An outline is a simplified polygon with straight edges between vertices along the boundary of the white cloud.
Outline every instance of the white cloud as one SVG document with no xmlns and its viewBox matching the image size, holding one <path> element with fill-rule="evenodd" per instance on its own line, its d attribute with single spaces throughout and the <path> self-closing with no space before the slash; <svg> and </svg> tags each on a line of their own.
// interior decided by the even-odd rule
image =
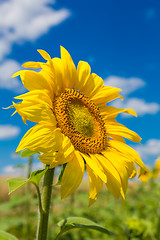
<svg viewBox="0 0 160 240">
<path fill-rule="evenodd" d="M 15 167 L 11 165 L 7 165 L 6 168 L 5 166 L 2 172 L 3 175 L 19 175 L 23 174 L 23 176 L 25 172 L 24 169 L 16 168 Z"/>
<path fill-rule="evenodd" d="M 24 91 L 24 88 L 21 83 L 18 79 L 19 78 L 11 78 L 12 75 L 19 70 L 20 70 L 20 64 L 17 62 L 13 60 L 10 59 L 5 61 L 0 65 L 0 88 L 3 89 L 11 89 L 20 92 Z"/>
<path fill-rule="evenodd" d="M 142 159 L 147 160 L 148 160 L 152 157 L 156 158 L 155 159 L 159 157 L 160 155 L 160 139 L 150 139 L 144 144 L 142 144 L 138 146 L 137 146 L 133 148 L 138 152 Z"/>
<path fill-rule="evenodd" d="M 2 39 L 0 35 L 0 60 L 2 60 L 3 56 L 8 55 L 11 51 L 11 45 L 8 40 L 3 37 Z"/>
<path fill-rule="evenodd" d="M 137 98 L 129 98 L 128 95 L 133 92 L 145 86 L 146 84 L 142 79 L 133 77 L 131 78 L 126 78 L 115 76 L 108 76 L 104 81 L 104 85 L 115 87 L 122 89 L 122 94 L 126 95 L 123 102 L 119 99 L 115 100 L 112 105 L 118 108 L 130 108 L 134 110 L 139 115 L 137 116 L 142 116 L 146 114 L 157 114 L 160 110 L 160 106 L 158 103 L 154 102 L 147 102 L 143 99 Z M 123 116 L 128 117 L 131 115 L 125 114 L 120 115 Z"/>
<path fill-rule="evenodd" d="M 104 85 L 115 87 L 122 89 L 123 92 L 121 93 L 126 94 L 131 94 L 129 93 L 133 92 L 138 89 L 145 86 L 145 82 L 142 79 L 134 77 L 130 78 L 126 78 L 115 76 L 110 76 L 105 79 L 104 80 Z"/>
<path fill-rule="evenodd" d="M 143 99 L 135 98 L 129 98 L 123 101 L 123 102 L 119 100 L 115 101 L 115 103 L 113 103 L 115 107 L 121 108 L 125 108 L 129 109 L 130 108 L 134 110 L 136 111 L 134 112 L 136 112 L 138 116 L 142 116 L 146 114 L 157 114 L 160 110 L 160 105 L 158 103 L 152 102 L 147 102 Z M 127 117 L 130 115 L 124 115 Z"/>
<path fill-rule="evenodd" d="M 0 59 L 3 59 L 3 57 L 10 53 L 13 43 L 19 43 L 22 41 L 31 41 L 35 40 L 44 34 L 47 33 L 50 28 L 59 24 L 70 16 L 70 11 L 64 8 L 59 10 L 54 10 L 50 5 L 56 2 L 55 1 L 49 0 L 7 0 L 0 2 Z"/>
<path fill-rule="evenodd" d="M 16 167 L 12 165 L 8 165 L 2 169 L 2 174 L 5 175 L 20 176 L 18 175 L 25 176 L 26 176 L 27 170 L 27 166 L 26 164 L 25 168 L 16 168 Z M 40 162 L 36 163 L 34 163 L 32 167 L 32 171 L 39 170 L 43 169 L 43 164 Z"/>
<path fill-rule="evenodd" d="M 14 138 L 18 136 L 20 132 L 20 128 L 18 126 L 8 125 L 0 125 L 0 140 L 9 140 Z"/>
</svg>

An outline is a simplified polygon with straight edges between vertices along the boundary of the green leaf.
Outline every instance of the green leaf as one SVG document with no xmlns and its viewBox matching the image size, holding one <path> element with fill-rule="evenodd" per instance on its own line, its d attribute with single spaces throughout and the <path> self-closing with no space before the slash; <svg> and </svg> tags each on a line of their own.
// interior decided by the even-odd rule
<svg viewBox="0 0 160 240">
<path fill-rule="evenodd" d="M 0 239 L 3 240 L 18 240 L 16 237 L 6 232 L 0 230 Z"/>
<path fill-rule="evenodd" d="M 102 227 L 94 222 L 88 219 L 79 217 L 70 217 L 65 219 L 63 219 L 57 224 L 59 228 L 60 226 L 60 231 L 56 238 L 56 240 L 64 233 L 69 230 L 77 228 L 87 229 L 91 229 L 96 230 L 111 236 L 115 236 L 115 234 L 106 229 L 107 228 Z"/>
<path fill-rule="evenodd" d="M 40 181 L 43 176 L 48 169 L 48 167 L 44 168 L 46 169 L 41 170 L 37 170 L 31 173 L 31 175 L 29 179 L 19 178 L 12 178 L 7 180 L 9 184 L 9 194 L 10 194 L 16 190 L 22 187 L 26 184 L 28 183 L 32 183 L 37 186 L 39 186 Z"/>
<path fill-rule="evenodd" d="M 67 164 L 66 163 L 62 165 L 61 171 L 59 175 L 57 183 L 54 185 L 60 185 L 61 183 L 62 178 L 65 168 Z"/>
<path fill-rule="evenodd" d="M 27 149 L 21 152 L 21 157 L 29 157 L 37 153 L 36 151 L 33 151 L 29 149 Z"/>
<path fill-rule="evenodd" d="M 41 170 L 37 170 L 31 173 L 31 175 L 29 179 L 28 178 L 28 182 L 30 182 L 38 186 L 39 186 L 40 181 L 41 179 L 44 175 L 48 169 L 48 167 L 44 168 L 46 169 Z"/>
<path fill-rule="evenodd" d="M 27 179 L 21 178 L 12 178 L 7 180 L 9 184 L 9 194 L 10 194 L 16 190 L 22 187 L 27 183 Z"/>
</svg>

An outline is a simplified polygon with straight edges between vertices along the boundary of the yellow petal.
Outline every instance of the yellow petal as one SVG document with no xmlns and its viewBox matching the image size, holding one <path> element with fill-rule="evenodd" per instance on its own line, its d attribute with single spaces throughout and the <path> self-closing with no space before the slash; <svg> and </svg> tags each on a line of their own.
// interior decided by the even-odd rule
<svg viewBox="0 0 160 240">
<path fill-rule="evenodd" d="M 52 107 L 53 103 L 51 100 L 51 98 L 49 96 L 48 91 L 42 90 L 44 91 L 40 90 L 34 90 L 30 92 L 27 92 L 27 93 L 14 97 L 16 99 L 21 99 L 25 101 L 30 102 L 32 101 L 34 103 L 43 103 L 51 107 Z"/>
<path fill-rule="evenodd" d="M 19 96 L 15 97 L 15 99 L 22 99 L 23 101 L 19 103 L 15 104 L 13 101 L 14 108 L 15 107 L 17 112 L 21 115 L 25 123 L 26 123 L 26 120 L 31 120 L 29 121 L 36 122 L 43 121 L 44 119 L 53 123 L 55 122 L 55 118 L 53 115 L 51 119 L 50 114 L 54 115 L 53 114 L 52 107 L 53 104 L 51 100 L 48 96 L 47 91 L 43 90 L 43 92 L 40 90 L 34 90 L 30 92 L 28 92 Z M 49 116 L 48 115 L 46 119 L 46 115 L 48 112 Z M 54 121 L 53 119 L 54 117 Z"/>
<path fill-rule="evenodd" d="M 156 160 L 155 165 L 155 170 L 160 170 L 160 157 Z"/>
<path fill-rule="evenodd" d="M 61 148 L 58 152 L 50 151 L 52 152 L 47 152 L 41 155 L 39 158 L 40 161 L 45 164 L 50 165 L 50 168 L 54 168 L 60 165 L 64 165 L 63 164 L 68 162 L 72 160 L 74 157 L 75 156 L 73 147 L 69 147 L 66 151 L 61 151 Z"/>
<path fill-rule="evenodd" d="M 23 101 L 20 103 L 15 104 L 13 101 L 13 104 L 17 112 L 21 115 L 24 122 L 25 124 L 27 119 L 28 120 L 36 123 L 37 123 L 41 120 L 43 116 L 43 112 L 46 108 L 46 105 L 41 103 L 34 103 L 33 105 L 33 101 L 29 102 L 25 101 Z"/>
<path fill-rule="evenodd" d="M 64 74 L 63 79 L 64 77 L 65 86 L 69 88 L 73 88 L 75 84 L 76 80 L 77 82 L 77 77 L 76 68 L 70 55 L 67 50 L 63 47 L 61 45 L 61 57 L 64 67 Z"/>
<path fill-rule="evenodd" d="M 94 97 L 95 94 L 99 92 L 97 91 L 101 91 L 99 90 L 102 89 L 104 83 L 102 78 L 97 75 L 98 74 L 92 73 L 87 80 L 85 85 L 83 89 L 83 91 L 89 98 Z"/>
<path fill-rule="evenodd" d="M 40 124 L 50 126 L 52 128 L 53 126 L 55 130 L 55 127 L 56 129 L 57 123 L 56 119 L 53 113 L 53 110 L 49 108 L 45 108 L 47 109 L 44 109 L 43 114 L 42 113 Z"/>
<path fill-rule="evenodd" d="M 49 82 L 50 87 L 51 85 L 52 90 L 56 96 L 58 90 L 57 89 L 57 84 L 55 80 L 54 74 L 54 70 L 52 62 L 51 64 L 47 65 L 48 64 L 44 64 L 40 72 L 41 75 L 45 78 L 47 82 Z"/>
<path fill-rule="evenodd" d="M 45 51 L 40 49 L 37 50 L 45 60 L 51 60 L 51 58 L 49 54 Z"/>
<path fill-rule="evenodd" d="M 53 92 L 52 94 L 52 88 L 49 82 L 45 79 L 41 73 L 35 72 L 30 70 L 26 70 L 25 73 L 20 75 L 21 77 L 21 79 L 24 85 L 24 87 L 30 91 L 35 90 L 44 90 L 44 89 L 48 90 L 52 97 Z"/>
<path fill-rule="evenodd" d="M 85 167 L 83 158 L 81 156 L 78 151 L 75 151 L 75 155 L 73 159 L 69 162 L 68 162 L 66 166 L 62 177 L 61 186 L 61 197 L 62 199 L 65 198 L 73 193 L 79 186 L 82 180 L 84 173 Z"/>
<path fill-rule="evenodd" d="M 131 164 L 130 166 L 129 162 L 125 161 L 125 158 L 124 158 L 119 154 L 115 152 L 109 151 L 105 151 L 101 153 L 103 153 L 103 154 L 114 167 L 117 171 L 120 177 L 123 190 L 123 191 L 125 195 L 128 185 L 128 180 L 130 173 L 130 171 L 132 172 L 132 168 L 131 170 L 129 169 L 129 174 L 127 170 L 128 170 L 128 164 L 130 168 Z"/>
<path fill-rule="evenodd" d="M 95 154 L 95 155 L 99 162 L 102 166 L 106 175 L 107 175 L 107 181 L 106 185 L 109 191 L 117 198 L 119 198 L 121 194 L 124 199 L 124 195 L 122 191 L 122 186 L 120 177 L 117 171 L 113 165 L 112 165 L 108 159 L 102 155 L 99 154 Z"/>
<path fill-rule="evenodd" d="M 25 63 L 21 66 L 25 68 L 38 69 L 42 67 L 42 64 L 43 63 L 39 62 L 30 61 Z"/>
<path fill-rule="evenodd" d="M 86 154 L 81 153 L 81 154 L 90 168 L 92 169 L 95 174 L 99 176 L 102 181 L 106 183 L 107 182 L 107 178 L 103 171 L 102 172 L 102 168 L 98 162 L 98 161 L 94 156 L 93 154 L 90 154 L 90 156 Z"/>
<path fill-rule="evenodd" d="M 59 150 L 62 140 L 62 135 L 60 130 L 56 128 L 56 130 L 54 124 L 53 126 L 49 126 L 40 124 L 38 124 L 33 127 L 25 134 L 21 140 L 17 149 L 16 152 L 23 150 L 27 148 L 34 151 L 41 152 L 51 151 L 51 150 L 55 151 Z"/>
<path fill-rule="evenodd" d="M 129 178 L 133 178 L 136 177 L 137 173 L 137 170 L 134 163 L 132 162 L 130 162 L 130 167 L 129 165 L 127 170 L 129 175 Z M 128 164 L 127 163 L 127 165 L 128 165 Z"/>
<path fill-rule="evenodd" d="M 149 168 L 148 166 L 146 169 L 147 170 L 145 170 L 141 168 L 139 170 L 139 178 L 142 182 L 146 182 L 152 177 L 152 173 L 150 169 Z"/>
<path fill-rule="evenodd" d="M 101 189 L 103 184 L 102 180 L 98 177 L 88 165 L 89 164 L 86 164 L 88 176 L 89 178 L 89 197 L 90 201 L 89 202 L 89 206 L 91 206 L 97 199 L 99 192 Z"/>
<path fill-rule="evenodd" d="M 115 140 L 125 143 L 125 139 L 123 137 L 116 135 L 108 133 L 107 134 L 108 136 L 109 137 L 113 139 L 114 140 Z M 107 128 L 106 127 L 106 132 L 107 132 Z"/>
<path fill-rule="evenodd" d="M 77 72 L 78 78 L 76 82 L 75 81 L 75 86 L 76 90 L 81 90 L 83 93 L 83 88 L 86 83 L 86 82 L 90 75 L 91 69 L 88 63 L 83 61 L 80 61 L 78 64 L 77 68 Z"/>
<path fill-rule="evenodd" d="M 25 72 L 29 70 L 21 70 L 15 73 L 11 76 L 12 78 L 16 77 L 20 75 L 20 76 L 24 76 Z"/>
<path fill-rule="evenodd" d="M 63 135 L 63 139 L 62 144 L 58 152 L 50 151 L 52 152 L 47 152 L 41 155 L 39 158 L 40 161 L 45 164 L 50 165 L 50 168 L 53 168 L 59 165 L 61 165 L 70 161 L 74 158 L 75 155 L 74 150 L 75 152 L 73 145 L 71 143 L 69 138 Z"/>
<path fill-rule="evenodd" d="M 131 109 L 119 109 L 115 107 L 109 106 L 105 106 L 105 110 L 103 107 L 103 112 L 101 108 L 101 114 L 102 115 L 104 120 L 109 119 L 116 118 L 119 113 L 127 113 L 137 117 L 137 115 L 135 111 Z"/>
<path fill-rule="evenodd" d="M 146 168 L 139 155 L 135 150 L 126 144 L 125 143 L 114 140 L 112 140 L 108 139 L 107 142 L 108 145 L 115 149 L 122 155 L 129 159 L 130 159 L 139 166 L 144 169 L 146 169 Z"/>
<path fill-rule="evenodd" d="M 110 159 L 114 160 L 113 163 L 113 164 L 116 168 L 119 173 L 122 172 L 126 175 L 126 187 L 128 183 L 128 178 L 132 178 L 136 176 L 137 175 L 137 171 L 134 163 L 131 158 L 124 154 L 122 155 L 120 152 L 113 148 L 108 146 L 107 151 L 108 152 L 103 154 Z M 123 171 L 120 170 L 121 167 L 125 170 Z M 125 179 L 123 176 L 122 179 Z M 124 186 L 124 189 L 126 192 L 125 188 Z M 120 176 L 121 178 L 121 175 Z"/>
<path fill-rule="evenodd" d="M 153 178 L 156 179 L 159 177 L 160 169 L 160 157 L 156 159 L 158 160 L 155 161 L 155 166 L 153 170 Z"/>
<path fill-rule="evenodd" d="M 123 125 L 119 123 L 115 123 L 107 121 L 105 121 L 105 126 L 107 130 L 108 136 L 111 134 L 124 137 L 134 142 L 140 142 L 141 140 L 140 136 L 138 134 L 133 131 L 129 129 Z"/>
<path fill-rule="evenodd" d="M 53 71 L 53 76 L 54 74 L 53 81 L 55 82 L 56 86 L 58 92 L 63 92 L 68 85 L 66 84 L 65 73 L 64 65 L 62 59 L 58 58 L 54 58 L 52 59 Z"/>
<path fill-rule="evenodd" d="M 99 105 L 103 105 L 106 104 L 106 103 L 111 101 L 115 99 L 121 97 L 119 98 L 123 98 L 119 95 L 119 91 L 121 91 L 121 89 L 113 87 L 110 87 L 104 86 L 91 98 L 91 102 L 92 100 L 95 104 Z"/>
</svg>

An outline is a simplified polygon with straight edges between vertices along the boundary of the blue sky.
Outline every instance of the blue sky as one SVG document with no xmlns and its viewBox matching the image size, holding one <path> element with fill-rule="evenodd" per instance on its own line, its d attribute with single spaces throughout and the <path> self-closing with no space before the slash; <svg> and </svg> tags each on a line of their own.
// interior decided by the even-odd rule
<svg viewBox="0 0 160 240">
<path fill-rule="evenodd" d="M 44 49 L 53 57 L 60 56 L 60 45 L 64 46 L 70 53 L 76 65 L 79 60 L 87 61 L 91 65 L 92 71 L 96 73 L 104 79 L 104 84 L 122 88 L 122 94 L 124 97 L 124 102 L 116 101 L 110 104 L 120 107 L 133 108 L 138 114 L 138 118 L 123 115 L 118 117 L 118 121 L 135 131 L 142 137 L 142 145 L 134 145 L 130 142 L 127 142 L 137 150 L 146 164 L 153 165 L 153 163 L 160 154 L 160 129 L 159 125 L 160 113 L 160 99 L 159 95 L 160 79 L 160 0 L 148 0 L 142 1 L 134 0 L 115 0 L 111 1 L 107 0 L 70 1 L 62 0 L 57 1 L 47 0 L 0 0 L 0 97 L 1 107 L 5 107 L 11 105 L 13 97 L 25 91 L 19 79 L 11 79 L 11 75 L 15 72 L 21 69 L 21 64 L 27 61 L 43 61 L 36 49 Z M 13 154 L 21 138 L 32 124 L 25 125 L 18 114 L 11 117 L 13 111 L 0 109 L 0 173 L 9 174 L 14 172 L 12 166 L 18 163 L 24 162 L 23 159 L 13 157 Z"/>
</svg>

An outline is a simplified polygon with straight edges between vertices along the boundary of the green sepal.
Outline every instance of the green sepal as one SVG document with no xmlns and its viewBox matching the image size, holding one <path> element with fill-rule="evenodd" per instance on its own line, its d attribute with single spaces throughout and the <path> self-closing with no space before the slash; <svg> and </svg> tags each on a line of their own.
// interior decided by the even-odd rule
<svg viewBox="0 0 160 240">
<path fill-rule="evenodd" d="M 69 230 L 77 228 L 86 229 L 93 229 L 111 236 L 115 236 L 115 234 L 103 227 L 102 227 L 94 222 L 88 219 L 80 217 L 70 217 L 62 220 L 57 224 L 60 229 L 60 231 L 58 235 L 57 235 L 55 240 L 57 240 L 61 235 Z"/>
<path fill-rule="evenodd" d="M 16 237 L 4 231 L 1 231 L 0 229 L 0 239 L 3 240 L 18 240 Z"/>
<path fill-rule="evenodd" d="M 22 187 L 26 184 L 28 183 L 32 183 L 37 186 L 39 186 L 40 181 L 43 176 L 48 169 L 48 167 L 44 168 L 46 169 L 41 170 L 37 170 L 31 173 L 31 175 L 29 179 L 19 178 L 12 178 L 7 180 L 9 184 L 9 194 L 10 194 L 16 190 Z"/>
<path fill-rule="evenodd" d="M 59 175 L 57 183 L 54 185 L 61 185 L 61 182 L 64 171 L 67 164 L 68 163 L 66 163 L 62 165 L 61 171 Z"/>
<path fill-rule="evenodd" d="M 29 149 L 25 149 L 25 150 L 21 152 L 21 157 L 29 157 L 37 153 L 36 151 L 33 151 Z"/>
</svg>

